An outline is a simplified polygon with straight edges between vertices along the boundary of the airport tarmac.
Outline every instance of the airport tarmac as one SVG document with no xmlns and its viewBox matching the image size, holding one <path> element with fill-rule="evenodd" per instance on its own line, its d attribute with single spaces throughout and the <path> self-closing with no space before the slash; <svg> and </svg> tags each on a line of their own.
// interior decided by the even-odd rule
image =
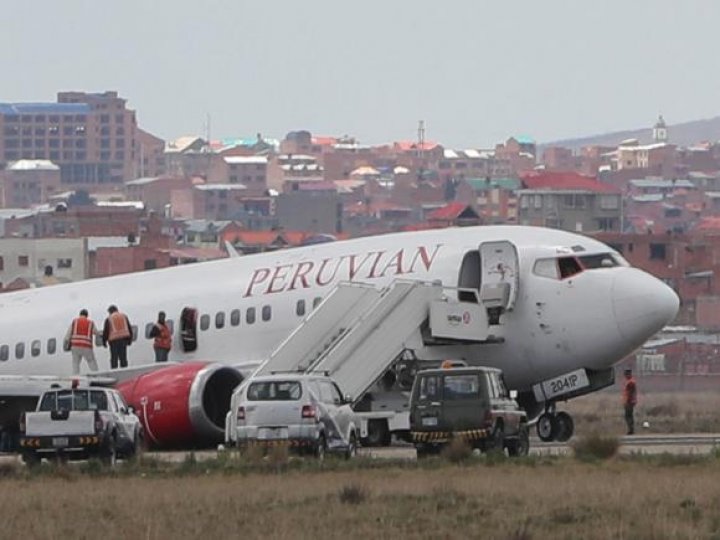
<svg viewBox="0 0 720 540">
<path fill-rule="evenodd" d="M 644 454 L 705 455 L 720 447 L 720 434 L 642 434 L 644 435 L 626 436 L 620 437 L 620 446 L 619 451 L 621 455 Z M 357 455 L 380 459 L 416 460 L 416 451 L 410 444 L 402 443 L 393 446 L 381 448 L 360 448 Z M 572 453 L 571 443 L 544 443 L 535 438 L 531 438 L 531 455 L 568 455 Z M 151 451 L 148 455 L 160 460 L 180 463 L 192 452 L 186 451 Z M 199 450 L 194 452 L 195 458 L 200 461 L 217 457 L 218 450 Z M 21 460 L 17 454 L 5 454 L 0 456 L 0 463 L 5 463 Z"/>
</svg>

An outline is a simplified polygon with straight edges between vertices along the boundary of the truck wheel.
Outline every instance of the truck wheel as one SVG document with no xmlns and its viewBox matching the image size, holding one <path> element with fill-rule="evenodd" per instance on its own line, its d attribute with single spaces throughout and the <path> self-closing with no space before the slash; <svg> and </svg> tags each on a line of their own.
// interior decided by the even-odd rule
<svg viewBox="0 0 720 540">
<path fill-rule="evenodd" d="M 543 442 L 550 442 L 556 439 L 558 428 L 558 424 L 555 415 L 548 413 L 544 413 L 538 418 L 536 427 L 538 436 Z"/>
<path fill-rule="evenodd" d="M 526 426 L 521 426 L 517 438 L 507 441 L 508 454 L 512 457 L 516 457 L 527 456 L 529 453 L 530 442 L 529 441 L 529 433 Z"/>
<path fill-rule="evenodd" d="M 382 446 L 389 446 L 391 442 L 391 434 L 388 427 L 387 421 L 383 419 L 372 419 L 368 421 L 368 436 L 363 441 L 363 446 L 377 447 Z"/>
<path fill-rule="evenodd" d="M 117 460 L 117 451 L 115 438 L 112 434 L 107 443 L 107 445 L 103 451 L 100 458 L 102 463 L 107 466 L 112 467 L 116 466 Z"/>
<path fill-rule="evenodd" d="M 35 468 L 41 463 L 41 459 L 36 452 L 31 451 L 29 452 L 24 452 L 22 455 L 22 460 L 28 468 Z"/>
<path fill-rule="evenodd" d="M 503 452 L 504 448 L 504 432 L 502 424 L 497 424 L 493 429 L 491 434 L 486 441 L 485 446 L 485 452 Z"/>
<path fill-rule="evenodd" d="M 348 446 L 345 455 L 346 459 L 354 459 L 357 455 L 357 442 L 356 437 L 354 432 L 350 434 Z"/>
<path fill-rule="evenodd" d="M 326 451 L 327 450 L 325 437 L 321 433 L 315 446 L 314 456 L 320 461 L 323 461 L 325 457 Z"/>
</svg>

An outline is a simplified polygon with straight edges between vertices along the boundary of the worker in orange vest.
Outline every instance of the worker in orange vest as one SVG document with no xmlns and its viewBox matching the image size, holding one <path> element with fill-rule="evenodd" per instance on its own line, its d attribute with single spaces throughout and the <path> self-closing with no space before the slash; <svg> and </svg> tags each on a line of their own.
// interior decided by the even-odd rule
<svg viewBox="0 0 720 540">
<path fill-rule="evenodd" d="M 98 371 L 98 368 L 93 349 L 93 340 L 95 336 L 99 334 L 93 321 L 89 319 L 87 309 L 81 309 L 78 317 L 73 320 L 64 339 L 64 348 L 72 353 L 72 371 L 73 375 L 79 374 L 81 361 L 85 359 L 91 371 Z"/>
<path fill-rule="evenodd" d="M 154 344 L 153 344 L 156 362 L 167 362 L 172 345 L 172 332 L 166 322 L 166 315 L 164 311 L 160 311 L 158 314 L 158 319 L 150 332 L 149 337 L 154 338 Z"/>
<path fill-rule="evenodd" d="M 624 369 L 625 382 L 623 392 L 623 403 L 625 416 L 625 420 L 627 425 L 627 435 L 634 435 L 634 409 L 637 403 L 637 386 L 631 369 Z"/>
<path fill-rule="evenodd" d="M 119 363 L 119 367 L 123 368 L 127 367 L 127 347 L 132 343 L 133 335 L 132 327 L 128 318 L 125 314 L 121 313 L 115 305 L 111 305 L 108 309 L 109 314 L 105 321 L 102 337 L 103 337 L 103 346 L 110 345 L 110 355 L 111 369 L 117 369 Z"/>
</svg>

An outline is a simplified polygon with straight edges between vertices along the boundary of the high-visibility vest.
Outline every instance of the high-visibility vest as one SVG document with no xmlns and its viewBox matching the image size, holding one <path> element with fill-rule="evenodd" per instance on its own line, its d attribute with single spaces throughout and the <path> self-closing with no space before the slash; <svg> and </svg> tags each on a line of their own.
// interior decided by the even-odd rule
<svg viewBox="0 0 720 540">
<path fill-rule="evenodd" d="M 129 327 L 127 319 L 124 314 L 117 311 L 109 315 L 109 323 L 110 325 L 108 339 L 110 342 L 122 339 L 129 339 L 131 336 L 131 331 Z"/>
<path fill-rule="evenodd" d="M 155 325 L 159 332 L 159 334 L 155 337 L 154 342 L 154 347 L 156 348 L 170 350 L 171 348 L 171 334 L 169 328 L 166 326 L 168 325 L 156 323 Z"/>
<path fill-rule="evenodd" d="M 95 331 L 93 322 L 89 318 L 81 316 L 82 317 L 75 318 L 72 323 L 72 328 L 70 341 L 71 347 L 92 348 L 93 346 L 92 338 Z"/>
</svg>

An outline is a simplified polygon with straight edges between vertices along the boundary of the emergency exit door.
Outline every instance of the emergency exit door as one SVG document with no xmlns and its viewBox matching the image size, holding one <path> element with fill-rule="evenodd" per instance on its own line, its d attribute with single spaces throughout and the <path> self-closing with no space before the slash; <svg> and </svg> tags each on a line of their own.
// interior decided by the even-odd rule
<svg viewBox="0 0 720 540">
<path fill-rule="evenodd" d="M 496 306 L 505 311 L 512 311 L 517 297 L 519 284 L 519 260 L 516 246 L 512 242 L 506 241 L 483 242 L 479 247 L 481 266 L 481 287 L 480 296 L 487 298 L 491 296 L 501 305 Z"/>
</svg>

